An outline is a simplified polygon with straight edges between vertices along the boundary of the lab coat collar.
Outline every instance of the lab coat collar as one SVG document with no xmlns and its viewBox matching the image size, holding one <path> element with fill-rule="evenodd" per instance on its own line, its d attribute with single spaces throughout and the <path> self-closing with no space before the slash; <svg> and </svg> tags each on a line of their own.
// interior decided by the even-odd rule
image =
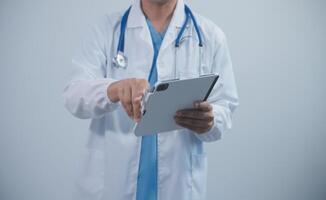
<svg viewBox="0 0 326 200">
<path fill-rule="evenodd" d="M 128 16 L 127 28 L 131 28 L 142 27 L 147 26 L 145 16 L 141 8 L 141 0 L 134 0 L 134 2 L 130 11 L 129 18 Z M 176 27 L 181 28 L 184 22 L 185 18 L 185 14 L 184 7 L 185 5 L 183 0 L 177 0 L 177 4 L 175 9 L 171 20 L 169 26 L 173 26 Z"/>
</svg>

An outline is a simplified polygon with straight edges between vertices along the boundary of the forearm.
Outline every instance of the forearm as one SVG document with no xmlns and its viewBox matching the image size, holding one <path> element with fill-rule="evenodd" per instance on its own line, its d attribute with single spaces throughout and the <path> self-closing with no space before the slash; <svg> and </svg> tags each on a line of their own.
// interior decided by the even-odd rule
<svg viewBox="0 0 326 200">
<path fill-rule="evenodd" d="M 102 79 L 76 80 L 69 83 L 65 88 L 63 92 L 64 102 L 65 100 L 65 106 L 69 111 L 71 113 L 75 116 L 82 119 L 93 118 L 98 118 L 102 117 L 105 113 L 114 111 L 118 107 L 118 102 L 112 102 L 109 98 L 107 94 L 107 89 L 110 84 L 116 81 L 115 79 L 104 78 Z"/>
</svg>

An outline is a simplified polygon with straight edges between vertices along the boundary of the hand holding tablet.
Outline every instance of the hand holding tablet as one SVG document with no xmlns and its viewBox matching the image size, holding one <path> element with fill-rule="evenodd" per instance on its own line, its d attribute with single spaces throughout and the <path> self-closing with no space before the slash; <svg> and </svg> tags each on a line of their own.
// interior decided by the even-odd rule
<svg viewBox="0 0 326 200">
<path fill-rule="evenodd" d="M 182 128 L 183 127 L 176 124 L 174 116 L 178 110 L 192 108 L 195 101 L 206 101 L 210 93 L 218 79 L 220 75 L 214 74 L 202 76 L 196 78 L 158 82 L 155 85 L 151 90 L 147 92 L 143 99 L 142 112 L 142 116 L 140 122 L 136 123 L 133 130 L 136 136 L 141 136 L 170 131 Z"/>
</svg>

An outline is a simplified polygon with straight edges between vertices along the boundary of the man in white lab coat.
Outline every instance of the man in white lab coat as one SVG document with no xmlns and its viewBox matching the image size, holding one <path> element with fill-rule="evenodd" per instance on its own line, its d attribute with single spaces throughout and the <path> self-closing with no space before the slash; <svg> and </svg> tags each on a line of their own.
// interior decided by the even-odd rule
<svg viewBox="0 0 326 200">
<path fill-rule="evenodd" d="M 193 22 L 187 25 L 176 57 L 174 42 L 185 20 L 185 5 L 183 0 L 135 0 L 131 8 L 126 26 L 124 54 L 128 56 L 128 67 L 125 69 L 114 67 L 111 61 L 115 55 L 120 33 L 121 19 L 125 11 L 107 15 L 93 29 L 91 33 L 73 59 L 74 73 L 64 90 L 65 107 L 75 116 L 82 119 L 91 119 L 89 130 L 90 135 L 85 160 L 78 186 L 80 193 L 79 199 L 140 200 L 182 200 L 205 199 L 207 162 L 203 143 L 219 140 L 222 134 L 231 128 L 231 122 L 232 114 L 238 104 L 238 99 L 231 62 L 225 36 L 213 22 L 194 12 L 203 40 L 203 54 L 199 55 L 198 39 Z M 132 132 L 133 125 L 140 120 L 140 100 L 153 81 L 149 76 L 155 70 L 155 81 L 177 78 L 186 78 L 195 77 L 201 74 L 218 73 L 220 76 L 207 101 L 194 103 L 193 107 L 176 113 L 175 120 L 183 129 L 153 135 L 147 138 L 135 136 Z M 176 59 L 178 64 L 174 69 Z"/>
</svg>

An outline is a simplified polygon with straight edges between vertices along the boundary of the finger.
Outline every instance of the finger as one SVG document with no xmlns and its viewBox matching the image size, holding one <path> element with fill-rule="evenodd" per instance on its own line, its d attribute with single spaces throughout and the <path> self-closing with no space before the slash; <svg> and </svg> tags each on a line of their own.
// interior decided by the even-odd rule
<svg viewBox="0 0 326 200">
<path fill-rule="evenodd" d="M 133 100 L 133 118 L 135 122 L 139 122 L 141 117 L 141 99 L 139 98 L 137 98 Z"/>
<path fill-rule="evenodd" d="M 143 87 L 135 85 L 133 85 L 132 88 L 132 99 L 138 98 L 142 97 L 145 93 L 145 89 Z"/>
<path fill-rule="evenodd" d="M 141 109 L 142 103 L 141 101 L 143 97 L 144 96 L 146 91 L 149 87 L 149 84 L 147 80 L 145 79 L 140 79 L 137 84 L 134 85 L 133 92 L 134 92 L 133 96 L 134 116 L 134 120 L 137 122 L 139 122 L 141 117 Z"/>
<path fill-rule="evenodd" d="M 195 102 L 194 103 L 194 107 L 203 111 L 211 111 L 212 109 L 212 107 L 210 103 L 206 101 L 197 101 Z"/>
<path fill-rule="evenodd" d="M 207 121 L 212 121 L 214 120 L 214 116 L 212 112 L 208 112 L 199 110 L 188 110 L 184 111 L 177 111 L 176 116 L 182 117 L 195 119 Z"/>
<path fill-rule="evenodd" d="M 196 108 L 187 108 L 185 109 L 180 109 L 179 111 L 178 109 L 176 113 L 192 112 L 202 111 L 200 109 Z"/>
<path fill-rule="evenodd" d="M 176 123 L 185 125 L 186 126 L 189 128 L 205 128 L 209 127 L 209 122 L 201 120 L 194 119 L 188 118 L 179 117 L 175 117 L 175 119 Z"/>
<path fill-rule="evenodd" d="M 122 89 L 119 89 L 118 92 L 118 96 L 120 100 L 120 102 L 122 105 L 124 109 L 128 116 L 129 116 L 128 109 L 128 107 L 126 103 L 125 104 L 124 93 L 123 87 Z"/>
<path fill-rule="evenodd" d="M 127 87 L 123 89 L 123 99 L 122 103 L 129 117 L 133 117 L 132 107 L 131 98 L 131 88 L 129 87 Z"/>
<path fill-rule="evenodd" d="M 206 128 L 201 127 L 189 126 L 190 125 L 183 122 L 177 122 L 177 124 L 185 128 L 189 129 L 198 133 L 203 133 L 209 130 L 211 128 L 209 127 L 204 127 Z"/>
<path fill-rule="evenodd" d="M 212 110 L 212 106 L 207 102 L 207 103 L 203 101 L 199 102 L 194 101 L 196 102 L 193 103 L 193 107 L 191 108 L 186 108 L 178 110 L 179 111 L 200 111 L 198 110 L 203 111 L 210 111 Z"/>
<path fill-rule="evenodd" d="M 134 86 L 132 89 L 132 97 L 133 117 L 136 122 L 139 122 L 141 115 L 141 99 L 143 95 L 143 92 Z"/>
</svg>

